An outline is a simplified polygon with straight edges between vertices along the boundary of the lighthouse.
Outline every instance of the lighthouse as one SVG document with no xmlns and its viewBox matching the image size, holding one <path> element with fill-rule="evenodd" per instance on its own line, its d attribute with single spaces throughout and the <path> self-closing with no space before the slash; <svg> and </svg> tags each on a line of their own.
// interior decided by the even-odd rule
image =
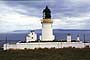
<svg viewBox="0 0 90 60">
<path fill-rule="evenodd" d="M 42 28 L 42 32 L 41 41 L 53 41 L 54 39 L 53 31 L 52 27 L 53 21 L 51 18 L 51 12 L 49 8 L 48 7 L 47 5 L 46 7 L 43 11 L 43 19 L 41 20 Z"/>
</svg>

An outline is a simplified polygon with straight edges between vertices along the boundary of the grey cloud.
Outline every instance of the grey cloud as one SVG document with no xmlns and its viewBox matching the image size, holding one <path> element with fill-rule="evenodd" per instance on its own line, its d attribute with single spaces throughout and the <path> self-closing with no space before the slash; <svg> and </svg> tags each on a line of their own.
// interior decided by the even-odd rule
<svg viewBox="0 0 90 60">
<path fill-rule="evenodd" d="M 4 4 L 12 8 L 13 8 L 14 12 L 18 13 L 22 15 L 25 15 L 38 17 L 42 18 L 42 10 L 46 7 L 44 6 L 48 5 L 52 12 L 52 18 L 59 19 L 60 19 L 67 24 L 63 25 L 61 21 L 62 26 L 61 24 L 60 27 L 59 26 L 59 25 L 53 27 L 56 27 L 61 28 L 61 27 L 66 28 L 83 28 L 87 29 L 90 28 L 86 26 L 90 26 L 90 18 L 86 19 L 82 19 L 81 16 L 83 16 L 87 14 L 87 16 L 90 15 L 89 12 L 90 14 L 90 1 L 86 3 L 85 1 L 85 3 L 83 2 L 84 3 L 80 2 L 76 3 L 72 2 L 69 0 L 37 0 L 39 1 L 33 0 L 35 1 L 29 0 L 26 1 L 22 0 L 24 1 L 20 1 L 14 0 L 16 1 L 12 0 L 11 1 L 10 0 L 4 1 L 3 2 Z M 83 20 L 77 21 L 74 19 L 70 20 L 70 18 L 74 18 L 72 17 L 80 18 Z M 16 27 L 13 29 L 20 28 L 20 25 L 19 27 L 15 25 L 14 27 Z M 65 17 L 69 17 L 69 20 L 65 19 L 62 19 Z M 78 25 L 73 25 L 73 24 L 77 24 Z"/>
<path fill-rule="evenodd" d="M 82 14 L 83 13 L 88 13 L 90 11 L 90 7 L 88 6 L 90 6 L 89 2 L 87 3 L 83 3 L 81 2 L 77 4 L 78 3 L 73 3 L 69 1 L 71 0 L 66 1 L 68 0 L 49 0 L 51 1 L 45 0 L 40 0 L 36 1 L 31 1 L 27 2 L 29 1 L 22 2 L 24 1 L 20 1 L 12 2 L 14 1 L 8 2 L 4 2 L 6 3 L 10 6 L 14 7 L 18 7 L 21 8 L 20 6 L 22 6 L 22 8 L 23 9 L 27 11 L 27 13 L 23 13 L 25 14 L 30 15 L 28 12 L 32 12 L 31 9 L 29 8 L 33 8 L 37 9 L 33 11 L 33 12 L 37 12 L 32 15 L 39 16 L 37 15 L 41 16 L 40 15 L 36 13 L 38 12 L 42 12 L 42 9 L 46 6 L 44 5 L 49 5 L 49 6 L 52 11 L 53 17 L 55 14 L 55 18 L 58 18 L 58 15 L 67 16 L 71 17 L 74 16 L 78 16 Z M 24 12 L 20 12 L 22 13 Z M 57 15 L 56 16 L 56 14 L 57 14 Z"/>
<path fill-rule="evenodd" d="M 41 0 L 1 0 L 4 1 L 43 1 Z"/>
</svg>

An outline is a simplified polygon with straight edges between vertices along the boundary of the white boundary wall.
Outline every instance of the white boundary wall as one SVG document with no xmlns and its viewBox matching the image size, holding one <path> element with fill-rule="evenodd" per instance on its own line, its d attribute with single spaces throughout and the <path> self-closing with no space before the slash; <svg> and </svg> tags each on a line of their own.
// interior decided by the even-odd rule
<svg viewBox="0 0 90 60">
<path fill-rule="evenodd" d="M 88 45 L 90 48 L 90 43 L 86 43 L 78 42 L 34 42 L 32 43 L 23 43 L 9 44 L 4 44 L 3 48 L 5 49 L 3 50 L 12 49 L 26 49 L 24 48 L 29 49 L 42 48 L 58 48 L 71 47 L 79 48 L 83 48 Z"/>
</svg>

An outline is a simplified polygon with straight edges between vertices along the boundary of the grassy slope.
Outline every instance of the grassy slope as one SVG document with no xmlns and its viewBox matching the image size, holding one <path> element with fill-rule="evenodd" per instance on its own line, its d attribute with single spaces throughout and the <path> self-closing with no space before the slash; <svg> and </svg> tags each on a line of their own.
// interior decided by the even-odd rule
<svg viewBox="0 0 90 60">
<path fill-rule="evenodd" d="M 12 50 L 4 51 L 0 51 L 0 60 L 90 60 L 90 48 L 79 49 L 71 48 L 57 49 L 51 48 L 53 49 L 42 49 L 28 50 Z"/>
</svg>

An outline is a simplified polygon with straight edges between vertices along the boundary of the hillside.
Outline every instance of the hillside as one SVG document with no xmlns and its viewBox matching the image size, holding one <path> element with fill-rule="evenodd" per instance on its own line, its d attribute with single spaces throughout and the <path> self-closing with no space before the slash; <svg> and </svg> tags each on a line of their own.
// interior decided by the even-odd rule
<svg viewBox="0 0 90 60">
<path fill-rule="evenodd" d="M 55 40 L 66 40 L 67 33 L 71 33 L 72 37 L 72 40 L 76 40 L 77 35 L 79 34 L 80 36 L 80 40 L 84 42 L 85 39 L 85 42 L 90 42 L 90 30 L 86 30 L 72 29 L 54 29 L 53 32 L 54 30 Z M 6 40 L 7 38 L 7 42 L 10 43 L 16 43 L 18 41 L 25 41 L 26 38 L 25 38 L 30 31 L 31 30 L 17 30 L 15 31 L 14 31 L 6 33 L 0 33 L 0 43 L 1 47 L 5 42 L 6 44 Z M 39 40 L 39 36 L 41 35 L 41 29 L 37 30 L 34 31 L 37 33 L 37 37 Z"/>
<path fill-rule="evenodd" d="M 89 38 L 90 40 L 90 30 L 86 30 L 72 29 L 54 29 L 53 32 L 54 30 L 55 40 L 66 40 L 67 33 L 71 33 L 73 41 L 74 40 L 76 40 L 76 37 L 79 33 L 80 37 L 80 41 L 81 39 L 83 42 L 84 38 L 84 34 L 85 36 L 85 40 L 88 42 L 90 42 Z M 7 36 L 7 40 L 25 40 L 26 35 L 31 31 L 29 30 L 17 30 L 15 31 L 14 31 L 6 33 L 0 33 L 0 40 L 6 40 L 6 38 Z M 39 29 L 40 30 L 36 30 L 34 31 L 38 34 L 37 38 L 39 39 L 39 37 L 41 34 L 41 30 Z"/>
<path fill-rule="evenodd" d="M 12 50 L 4 51 L 0 51 L 0 59 L 5 60 L 90 60 L 90 48 L 79 49 L 71 48 L 56 49 L 53 48 L 49 49 L 45 48 L 46 49 L 41 49 L 27 50 Z"/>
</svg>

